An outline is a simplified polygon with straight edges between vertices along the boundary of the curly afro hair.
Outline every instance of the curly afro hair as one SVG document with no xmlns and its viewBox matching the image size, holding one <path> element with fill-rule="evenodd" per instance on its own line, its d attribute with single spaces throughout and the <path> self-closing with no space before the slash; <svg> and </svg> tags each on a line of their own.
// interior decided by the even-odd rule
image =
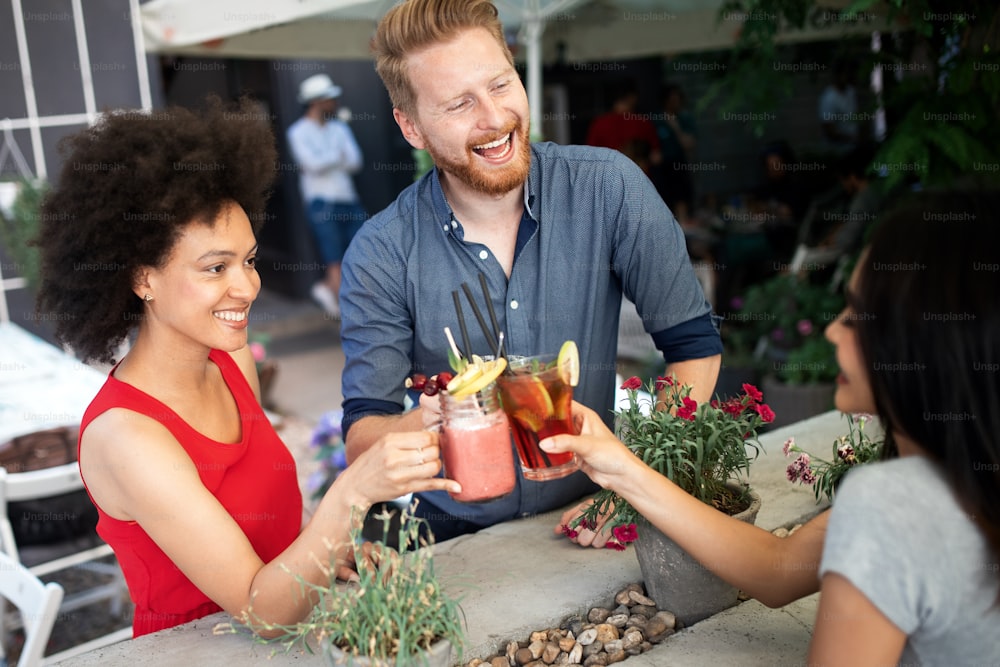
<svg viewBox="0 0 1000 667">
<path fill-rule="evenodd" d="M 202 111 L 177 108 L 147 112 L 129 110 L 106 113 L 96 125 L 64 139 L 60 147 L 66 157 L 56 186 L 43 201 L 38 240 L 41 262 L 41 281 L 37 304 L 39 311 L 52 313 L 58 339 L 71 346 L 84 361 L 114 362 L 113 352 L 143 318 L 144 305 L 132 290 L 139 267 L 162 267 L 184 228 L 194 222 L 211 225 L 224 206 L 233 201 L 242 206 L 257 233 L 274 176 L 276 156 L 275 143 L 267 118 L 249 98 L 236 104 L 227 105 L 212 97 Z"/>
</svg>

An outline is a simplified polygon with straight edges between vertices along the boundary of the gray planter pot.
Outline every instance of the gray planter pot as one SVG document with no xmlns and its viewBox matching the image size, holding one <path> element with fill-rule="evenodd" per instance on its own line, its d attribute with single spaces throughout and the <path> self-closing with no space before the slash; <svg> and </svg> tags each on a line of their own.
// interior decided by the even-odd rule
<svg viewBox="0 0 1000 667">
<path fill-rule="evenodd" d="M 769 405 L 775 414 L 775 420 L 769 425 L 770 429 L 801 421 L 833 409 L 833 398 L 836 386 L 832 383 L 805 385 L 793 385 L 780 382 L 771 376 L 766 376 L 762 382 L 762 390 L 764 394 L 764 402 Z"/>
<path fill-rule="evenodd" d="M 689 555 L 672 540 L 646 521 L 641 521 L 638 527 L 638 538 L 634 545 L 647 593 L 657 604 L 659 609 L 672 611 L 685 627 L 737 604 L 738 589 L 718 577 Z M 761 505 L 761 497 L 751 489 L 750 493 L 752 501 L 750 507 L 733 517 L 753 525 Z"/>
<path fill-rule="evenodd" d="M 364 657 L 356 657 L 346 654 L 334 645 L 324 645 L 323 655 L 326 664 L 333 667 L 395 667 L 396 663 Z M 452 646 L 449 641 L 443 640 L 433 644 L 427 653 L 413 657 L 403 663 L 409 666 L 418 667 L 452 667 Z"/>
</svg>

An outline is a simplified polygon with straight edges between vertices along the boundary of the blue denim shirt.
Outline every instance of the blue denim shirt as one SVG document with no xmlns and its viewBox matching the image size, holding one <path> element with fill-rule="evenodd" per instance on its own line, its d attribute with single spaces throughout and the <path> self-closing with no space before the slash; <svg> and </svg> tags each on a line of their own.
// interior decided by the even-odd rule
<svg viewBox="0 0 1000 667">
<path fill-rule="evenodd" d="M 641 170 L 620 152 L 597 148 L 540 143 L 532 146 L 531 166 L 525 190 L 525 207 L 519 229 L 510 279 L 486 245 L 465 242 L 462 222 L 455 219 L 445 198 L 435 169 L 402 192 L 393 204 L 367 221 L 350 245 L 342 265 L 342 341 L 346 362 L 342 377 L 345 434 L 353 422 L 366 415 L 400 413 L 403 409 L 406 377 L 415 371 L 431 375 L 448 369 L 446 326 L 462 345 L 452 292 L 459 293 L 473 352 L 482 355 L 493 353 L 460 286 L 469 285 L 485 320 L 489 321 L 478 275 L 484 272 L 507 355 L 555 353 L 566 339 L 576 340 L 581 356 L 581 377 L 573 397 L 610 419 L 613 406 L 619 312 L 623 294 L 632 301 L 668 363 L 721 354 L 721 340 L 702 289 L 693 273 L 680 226 Z M 514 494 L 483 505 L 456 503 L 443 492 L 422 494 L 423 502 L 482 526 L 563 506 L 595 488 L 581 472 L 560 480 L 538 483 L 520 479 Z"/>
</svg>

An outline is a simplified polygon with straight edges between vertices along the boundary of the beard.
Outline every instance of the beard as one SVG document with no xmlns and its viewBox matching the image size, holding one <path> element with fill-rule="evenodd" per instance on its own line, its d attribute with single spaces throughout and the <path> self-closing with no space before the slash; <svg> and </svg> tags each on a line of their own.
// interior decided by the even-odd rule
<svg viewBox="0 0 1000 667">
<path fill-rule="evenodd" d="M 474 191 L 491 196 L 502 196 L 523 185 L 526 181 L 530 165 L 530 144 L 527 123 L 519 124 L 512 121 L 510 126 L 501 130 L 491 139 L 483 140 L 479 145 L 484 144 L 516 131 L 513 137 L 514 145 L 512 149 L 515 153 L 509 162 L 501 167 L 485 167 L 476 163 L 477 156 L 471 146 L 467 146 L 464 160 L 448 156 L 438 151 L 436 146 L 428 142 L 425 147 L 438 168 L 459 180 Z"/>
</svg>

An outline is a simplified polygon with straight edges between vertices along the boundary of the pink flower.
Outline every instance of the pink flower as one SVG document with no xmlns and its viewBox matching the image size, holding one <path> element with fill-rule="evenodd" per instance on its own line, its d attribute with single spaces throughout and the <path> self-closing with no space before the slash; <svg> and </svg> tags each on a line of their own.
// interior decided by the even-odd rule
<svg viewBox="0 0 1000 667">
<path fill-rule="evenodd" d="M 262 343 L 256 341 L 248 343 L 253 358 L 255 362 L 260 363 L 266 359 L 266 349 Z"/>
<path fill-rule="evenodd" d="M 764 423 L 769 423 L 773 422 L 775 415 L 768 405 L 764 404 L 758 404 L 753 407 Z"/>
<path fill-rule="evenodd" d="M 797 329 L 799 333 L 803 336 L 808 336 L 812 333 L 814 328 L 812 322 L 807 319 L 802 319 L 797 322 Z"/>
<path fill-rule="evenodd" d="M 804 484 L 808 474 L 815 482 L 815 477 L 810 468 L 810 456 L 806 453 L 801 453 L 792 463 L 787 466 L 786 471 L 786 475 L 789 481 L 793 482 L 801 480 Z"/>
<path fill-rule="evenodd" d="M 696 417 L 697 402 L 689 397 L 683 397 L 683 404 L 677 411 L 677 416 L 690 421 L 694 421 Z"/>
<path fill-rule="evenodd" d="M 817 480 L 816 476 L 812 470 L 807 468 L 806 470 L 802 472 L 801 481 L 803 484 L 810 485 L 814 484 Z"/>
<path fill-rule="evenodd" d="M 854 449 L 851 445 L 846 444 L 838 448 L 837 453 L 842 460 L 849 465 L 854 465 L 857 461 Z"/>
<path fill-rule="evenodd" d="M 784 332 L 779 328 L 775 328 L 771 333 L 771 338 L 776 341 L 781 342 L 784 338 Z"/>
<path fill-rule="evenodd" d="M 642 385 L 641 381 L 637 376 L 633 376 L 628 379 L 621 385 L 621 389 L 626 390 L 635 390 L 639 389 Z"/>
<path fill-rule="evenodd" d="M 762 392 L 755 386 L 751 384 L 745 383 L 742 386 L 743 390 L 747 396 L 749 396 L 753 401 L 758 402 L 762 400 L 763 396 Z"/>
<path fill-rule="evenodd" d="M 623 551 L 626 549 L 625 545 L 618 542 L 614 540 L 610 540 L 606 543 L 605 548 L 619 551 Z"/>
<path fill-rule="evenodd" d="M 783 452 L 786 457 L 790 455 L 795 445 L 794 437 L 790 437 L 783 443 Z"/>
<path fill-rule="evenodd" d="M 579 535 L 578 531 L 572 528 L 568 524 L 564 524 L 560 527 L 563 534 L 568 538 L 573 539 Z"/>
<path fill-rule="evenodd" d="M 612 529 L 612 534 L 616 540 L 623 544 L 627 544 L 634 541 L 637 537 L 637 529 L 635 523 L 630 523 L 631 524 L 617 526 Z"/>
</svg>

